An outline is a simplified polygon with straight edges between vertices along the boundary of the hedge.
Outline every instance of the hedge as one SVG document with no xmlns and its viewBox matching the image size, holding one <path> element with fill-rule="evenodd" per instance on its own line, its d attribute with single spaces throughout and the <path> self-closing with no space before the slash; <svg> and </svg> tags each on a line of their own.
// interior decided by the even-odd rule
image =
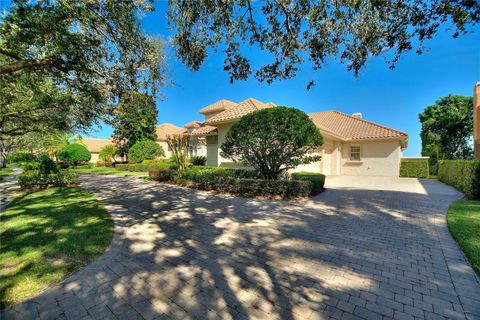
<svg viewBox="0 0 480 320">
<path fill-rule="evenodd" d="M 303 180 L 312 182 L 313 186 L 311 195 L 313 196 L 318 194 L 322 192 L 324 189 L 325 179 L 325 175 L 319 173 L 305 172 L 300 172 L 294 173 L 290 176 L 295 180 Z"/>
<path fill-rule="evenodd" d="M 315 183 L 306 179 L 280 180 L 269 180 L 254 178 L 257 174 L 254 170 L 215 168 L 204 169 L 192 168 L 192 169 L 181 171 L 165 169 L 153 170 L 149 172 L 150 179 L 162 182 L 169 181 L 180 185 L 192 187 L 202 190 L 214 190 L 220 192 L 225 192 L 248 197 L 259 196 L 266 196 L 270 197 L 279 196 L 283 198 L 291 198 L 306 197 L 317 193 L 318 187 Z M 317 177 L 317 184 L 320 178 Z"/>
<path fill-rule="evenodd" d="M 52 187 L 57 187 L 78 184 L 78 174 L 74 172 L 67 170 L 59 170 L 58 172 L 47 174 L 43 174 L 38 171 L 34 170 L 24 171 L 18 178 L 18 182 L 22 190 L 28 189 L 32 189 Z"/>
<path fill-rule="evenodd" d="M 400 177 L 424 178 L 429 178 L 429 166 L 428 159 L 422 159 L 414 160 L 406 159 L 402 159 L 400 166 Z"/>
<path fill-rule="evenodd" d="M 462 192 L 469 199 L 480 199 L 480 160 L 439 160 L 438 178 L 440 181 L 453 187 Z"/>
</svg>

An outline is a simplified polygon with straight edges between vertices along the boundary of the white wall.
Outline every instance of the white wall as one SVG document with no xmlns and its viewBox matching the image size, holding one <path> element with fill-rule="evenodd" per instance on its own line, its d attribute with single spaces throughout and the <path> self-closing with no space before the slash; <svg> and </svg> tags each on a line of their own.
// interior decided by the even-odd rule
<svg viewBox="0 0 480 320">
<path fill-rule="evenodd" d="M 208 136 L 206 137 L 207 149 L 207 165 L 210 166 L 218 166 L 218 137 L 216 136 Z"/>
<path fill-rule="evenodd" d="M 370 141 L 372 142 L 349 143 L 343 143 L 341 147 L 342 152 L 341 167 L 341 175 L 347 175 L 370 176 L 385 176 L 398 177 L 399 175 L 400 159 L 402 155 L 401 145 L 399 141 Z M 350 161 L 350 146 L 359 144 L 361 151 L 361 157 L 360 161 Z"/>
<path fill-rule="evenodd" d="M 172 153 L 173 152 L 169 151 L 168 144 L 166 141 L 156 141 L 156 143 L 160 145 L 163 149 L 165 153 L 165 158 L 169 159 L 171 157 Z"/>
</svg>

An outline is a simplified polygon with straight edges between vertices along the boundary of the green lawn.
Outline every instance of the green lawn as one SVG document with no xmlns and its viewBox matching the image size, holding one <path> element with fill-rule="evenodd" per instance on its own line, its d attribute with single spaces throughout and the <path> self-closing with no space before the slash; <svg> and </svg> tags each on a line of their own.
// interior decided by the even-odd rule
<svg viewBox="0 0 480 320">
<path fill-rule="evenodd" d="M 480 201 L 470 200 L 458 200 L 449 207 L 448 214 L 448 224 L 451 232 L 460 245 L 467 256 L 470 260 L 476 272 L 480 274 Z"/>
<path fill-rule="evenodd" d="M 133 176 L 148 176 L 148 172 L 137 172 L 121 171 L 111 167 L 93 167 L 91 168 L 82 167 L 73 169 L 75 171 L 79 173 L 80 174 L 93 174 L 106 175 L 110 175 Z"/>
<path fill-rule="evenodd" d="M 13 169 L 9 167 L 5 167 L 7 168 L 0 168 L 0 180 L 1 182 L 4 178 L 12 173 Z"/>
<path fill-rule="evenodd" d="M 79 187 L 64 187 L 47 189 L 25 193 L 14 199 L 2 215 L 0 225 L 0 300 L 2 307 L 20 302 L 32 296 L 61 281 L 103 253 L 111 241 L 113 230 L 113 223 L 110 216 L 101 203 L 85 190 Z"/>
</svg>

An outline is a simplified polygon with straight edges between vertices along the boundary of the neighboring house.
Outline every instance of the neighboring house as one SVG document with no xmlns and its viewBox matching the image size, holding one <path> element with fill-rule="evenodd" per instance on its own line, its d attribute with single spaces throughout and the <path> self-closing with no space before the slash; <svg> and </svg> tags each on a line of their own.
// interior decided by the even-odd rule
<svg viewBox="0 0 480 320">
<path fill-rule="evenodd" d="M 321 156 L 321 161 L 297 167 L 294 171 L 306 171 L 323 173 L 327 175 L 350 175 L 399 176 L 399 167 L 403 149 L 407 147 L 408 141 L 408 134 L 362 119 L 360 112 L 351 116 L 337 111 L 324 111 L 308 115 L 320 130 L 324 138 L 324 144 L 315 153 Z M 220 147 L 224 140 L 226 135 L 232 124 L 245 115 L 258 110 L 275 107 L 274 103 L 264 103 L 252 98 L 250 98 L 236 104 L 227 100 L 221 100 L 200 110 L 205 116 L 205 122 L 192 132 L 192 136 L 205 137 L 207 145 L 207 165 L 233 167 L 242 165 L 220 156 Z"/>
<path fill-rule="evenodd" d="M 91 157 L 90 162 L 95 163 L 99 161 L 99 153 L 102 148 L 108 145 L 115 144 L 111 138 L 109 139 L 84 138 L 81 138 L 79 142 L 85 146 L 90 152 L 91 153 Z"/>
<path fill-rule="evenodd" d="M 167 141 L 167 137 L 170 135 L 184 134 L 187 130 L 174 125 L 169 123 L 165 123 L 158 126 L 156 126 L 156 136 L 157 134 L 156 142 L 162 147 L 165 152 L 165 156 L 166 158 L 170 158 L 172 156 L 172 152 L 169 147 Z"/>
<path fill-rule="evenodd" d="M 186 128 L 187 132 L 190 136 L 189 156 L 191 157 L 196 156 L 207 156 L 207 152 L 206 141 L 205 137 L 201 136 L 193 136 L 192 133 L 197 129 L 202 126 L 203 123 L 199 121 L 193 121 L 188 123 L 183 127 Z"/>
</svg>

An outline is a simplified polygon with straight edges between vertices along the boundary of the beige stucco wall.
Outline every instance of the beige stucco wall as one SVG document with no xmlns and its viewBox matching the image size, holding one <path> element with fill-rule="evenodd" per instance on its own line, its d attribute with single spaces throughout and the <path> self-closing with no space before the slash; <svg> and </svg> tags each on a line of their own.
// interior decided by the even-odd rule
<svg viewBox="0 0 480 320">
<path fill-rule="evenodd" d="M 92 163 L 96 163 L 98 161 L 99 157 L 99 153 L 93 153 L 92 151 L 91 156 L 91 158 L 89 162 Z"/>
<path fill-rule="evenodd" d="M 221 150 L 220 148 L 222 144 L 225 140 L 226 135 L 231 127 L 232 126 L 231 122 L 230 124 L 221 124 L 217 126 L 218 136 L 218 151 L 217 149 L 218 155 L 218 165 L 221 166 L 228 166 L 226 167 L 236 166 L 232 160 L 231 159 L 223 158 L 220 154 Z"/>
<path fill-rule="evenodd" d="M 207 165 L 210 166 L 218 166 L 218 137 L 216 136 L 208 136 L 206 137 L 207 149 Z"/>
<path fill-rule="evenodd" d="M 387 176 L 398 177 L 399 175 L 400 160 L 402 156 L 401 146 L 399 141 L 370 141 L 372 142 L 350 143 L 343 143 L 341 147 L 342 152 L 341 167 L 341 175 L 347 175 L 370 176 Z M 350 146 L 359 145 L 361 149 L 361 157 L 360 161 L 350 161 Z"/>
<path fill-rule="evenodd" d="M 164 151 L 165 153 L 165 158 L 170 158 L 172 154 L 170 150 L 169 152 L 168 143 L 165 141 L 156 141 L 156 143 L 160 145 Z"/>
</svg>

